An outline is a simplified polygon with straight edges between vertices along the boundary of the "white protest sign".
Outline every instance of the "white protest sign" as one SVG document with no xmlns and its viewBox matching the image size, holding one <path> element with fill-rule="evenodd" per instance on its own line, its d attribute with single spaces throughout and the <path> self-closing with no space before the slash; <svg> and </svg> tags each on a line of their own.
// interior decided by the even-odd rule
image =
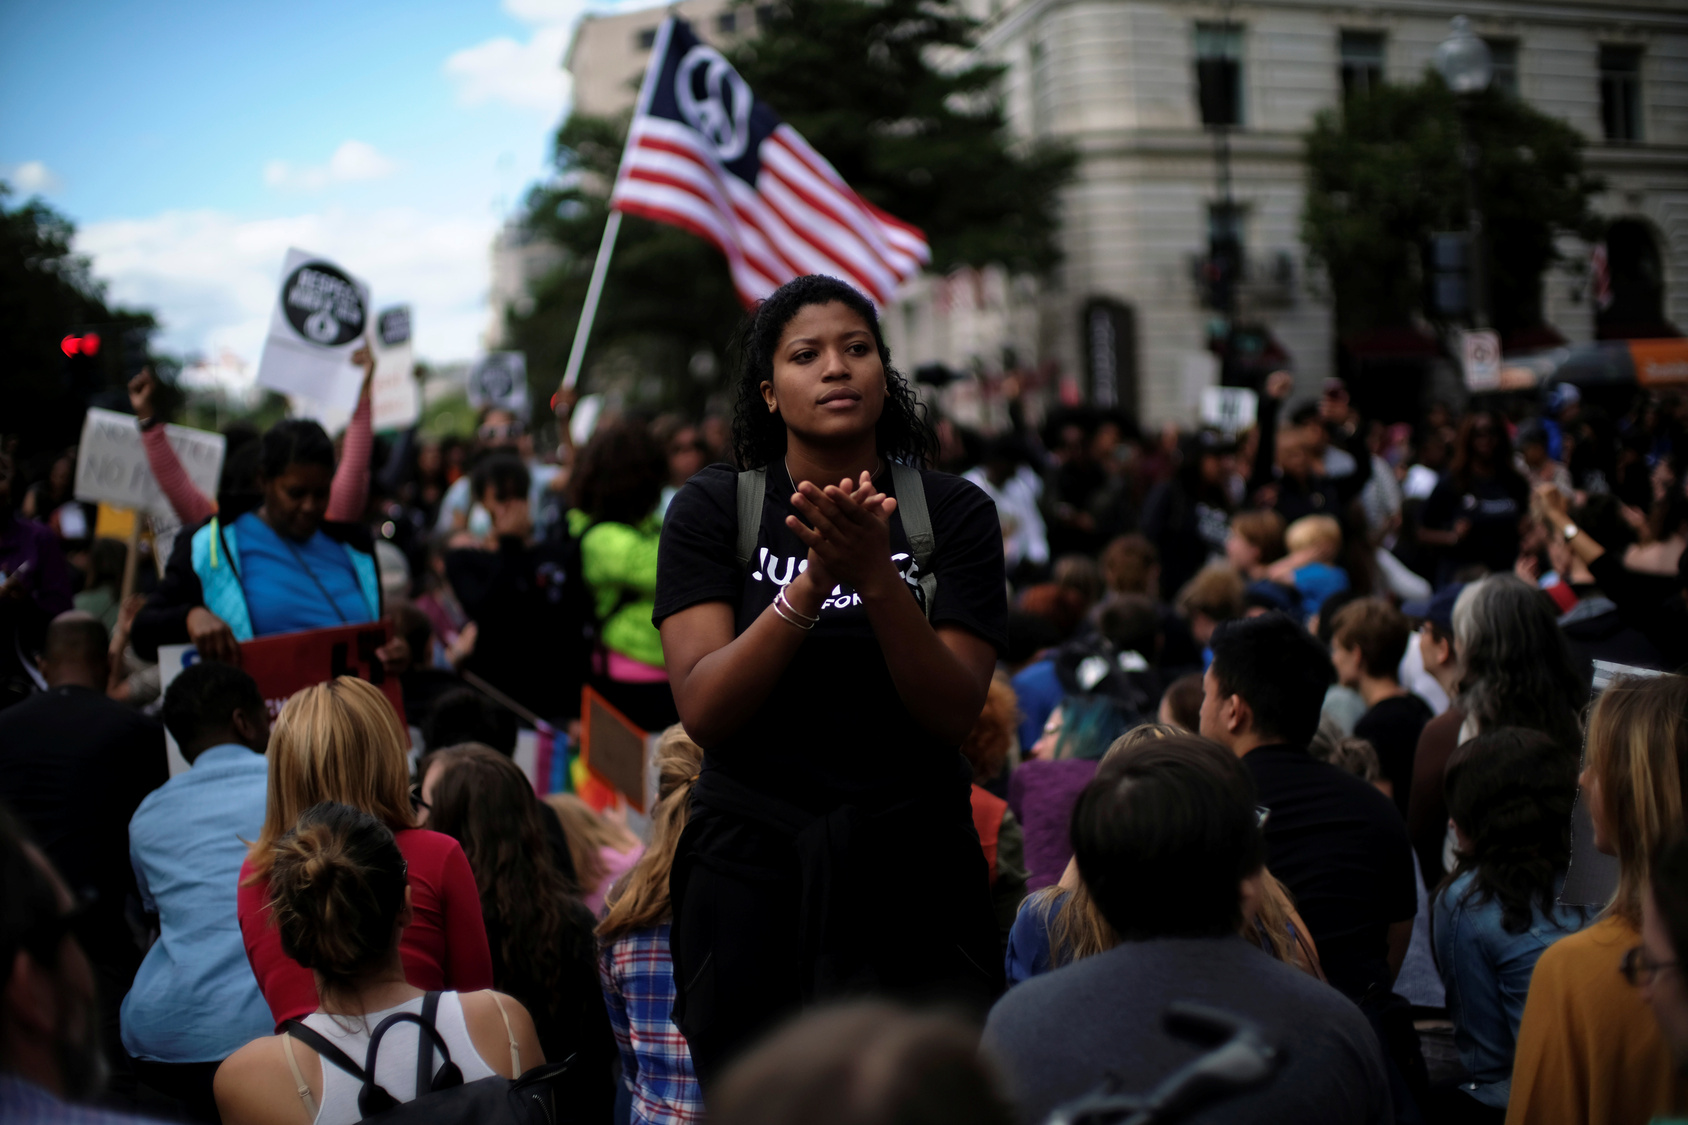
<svg viewBox="0 0 1688 1125">
<path fill-rule="evenodd" d="M 375 430 L 405 429 L 413 425 L 420 419 L 420 400 L 414 373 L 414 356 L 412 343 L 411 310 L 409 306 L 396 306 L 380 311 L 376 317 L 374 337 L 376 364 L 371 391 L 372 425 Z"/>
<path fill-rule="evenodd" d="M 78 500 L 149 512 L 174 520 L 174 514 L 153 476 L 134 416 L 92 407 L 87 412 L 81 434 L 75 478 L 75 495 Z M 221 434 L 172 425 L 164 426 L 166 438 L 193 484 L 209 498 L 217 495 L 226 442 Z"/>
<path fill-rule="evenodd" d="M 1461 355 L 1465 382 L 1469 391 L 1480 392 L 1499 389 L 1501 384 L 1501 345 L 1499 335 L 1491 330 L 1465 331 L 1460 332 Z"/>
<path fill-rule="evenodd" d="M 468 397 L 471 405 L 477 409 L 492 407 L 508 410 L 525 419 L 528 408 L 528 392 L 524 352 L 491 352 L 476 363 L 468 378 Z"/>
<path fill-rule="evenodd" d="M 158 660 L 161 694 L 167 692 L 174 679 L 186 668 L 199 661 L 199 654 L 192 645 L 160 645 L 158 649 Z M 166 749 L 170 776 L 175 776 L 189 769 L 190 765 L 182 755 L 174 738 L 166 727 Z"/>
<path fill-rule="evenodd" d="M 364 337 L 369 315 L 369 287 L 333 263 L 298 249 L 288 250 L 279 290 L 256 379 L 260 385 L 349 413 L 355 406 L 363 374 L 349 359 Z"/>
<path fill-rule="evenodd" d="M 1254 390 L 1237 387 L 1207 387 L 1202 390 L 1200 416 L 1203 424 L 1217 429 L 1226 434 L 1233 435 L 1253 425 L 1257 418 L 1258 398 Z"/>
</svg>

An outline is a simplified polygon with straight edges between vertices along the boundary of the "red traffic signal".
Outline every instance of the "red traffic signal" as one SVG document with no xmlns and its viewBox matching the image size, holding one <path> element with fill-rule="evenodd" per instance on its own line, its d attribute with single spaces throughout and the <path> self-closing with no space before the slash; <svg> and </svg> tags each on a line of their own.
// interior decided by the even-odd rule
<svg viewBox="0 0 1688 1125">
<path fill-rule="evenodd" d="M 61 341 L 61 349 L 68 358 L 80 355 L 94 356 L 98 353 L 101 342 L 99 335 L 92 332 L 81 336 L 67 335 Z"/>
</svg>

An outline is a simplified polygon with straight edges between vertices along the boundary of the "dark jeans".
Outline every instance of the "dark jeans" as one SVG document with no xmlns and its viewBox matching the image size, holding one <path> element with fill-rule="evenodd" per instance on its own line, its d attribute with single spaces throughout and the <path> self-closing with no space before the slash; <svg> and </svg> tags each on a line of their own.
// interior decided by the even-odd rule
<svg viewBox="0 0 1688 1125">
<path fill-rule="evenodd" d="M 142 1086 L 149 1088 L 179 1106 L 181 1120 L 222 1125 L 213 1094 L 213 1080 L 221 1061 L 174 1064 L 136 1059 L 131 1061 L 136 1077 Z"/>
</svg>

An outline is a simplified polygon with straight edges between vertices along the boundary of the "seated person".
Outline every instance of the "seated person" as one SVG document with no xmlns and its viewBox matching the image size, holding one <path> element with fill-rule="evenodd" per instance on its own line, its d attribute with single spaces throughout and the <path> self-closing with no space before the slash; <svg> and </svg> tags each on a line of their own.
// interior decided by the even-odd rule
<svg viewBox="0 0 1688 1125">
<path fill-rule="evenodd" d="M 1346 604 L 1333 619 L 1331 652 L 1339 683 L 1358 692 L 1367 708 L 1354 725 L 1353 735 L 1369 742 L 1376 751 L 1384 777 L 1389 782 L 1394 802 L 1405 818 L 1410 796 L 1414 756 L 1420 735 L 1434 714 L 1428 703 L 1402 686 L 1396 673 L 1412 633 L 1405 615 L 1380 598 L 1363 598 Z"/>
<path fill-rule="evenodd" d="M 1120 945 L 1019 985 L 994 1005 L 986 1025 L 983 1047 L 1007 1068 L 1009 1091 L 1023 1123 L 1041 1122 L 1054 1108 L 1094 1090 L 1108 1079 L 1125 1092 L 1147 1091 L 1201 1051 L 1163 1031 L 1161 1015 L 1173 1001 L 1193 1001 L 1223 1008 L 1255 1023 L 1283 1052 L 1285 1066 L 1269 1083 L 1223 1105 L 1224 1122 L 1381 1122 L 1390 1120 L 1390 1090 L 1383 1057 L 1363 1015 L 1336 991 L 1255 948 L 1237 933 L 1260 897 L 1265 850 L 1249 771 L 1227 751 L 1197 736 L 1176 736 L 1144 742 L 1104 764 L 1075 807 L 1071 831 L 1080 874 Z"/>
<path fill-rule="evenodd" d="M 121 1008 L 122 1041 L 143 1083 L 181 1102 L 195 1120 L 216 1120 L 211 1078 L 220 1062 L 246 1043 L 273 1030 L 271 1014 L 247 961 L 236 910 L 237 887 L 249 840 L 256 839 L 263 826 L 267 794 L 269 721 L 264 699 L 252 677 L 231 665 L 205 660 L 182 670 L 164 696 L 163 717 L 190 768 L 144 798 L 129 824 L 130 857 L 144 909 L 158 918 L 159 936 L 147 952 Z"/>
</svg>

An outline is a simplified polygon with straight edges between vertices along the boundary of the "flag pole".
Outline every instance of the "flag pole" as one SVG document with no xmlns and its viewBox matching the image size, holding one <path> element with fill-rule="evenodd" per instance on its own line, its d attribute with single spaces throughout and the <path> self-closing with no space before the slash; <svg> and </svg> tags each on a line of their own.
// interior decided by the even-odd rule
<svg viewBox="0 0 1688 1125">
<path fill-rule="evenodd" d="M 622 211 L 611 209 L 598 251 L 562 383 L 563 389 L 572 389 L 576 384 L 583 361 L 587 343 L 595 318 L 610 260 L 622 220 Z"/>
<path fill-rule="evenodd" d="M 599 248 L 562 383 L 561 389 L 572 391 L 578 380 L 589 335 L 594 322 L 609 263 L 622 221 L 622 212 L 612 207 Z M 635 144 L 638 119 L 648 111 L 656 82 L 667 54 L 675 18 L 673 8 L 660 26 L 652 46 L 651 61 L 643 78 L 634 116 L 624 148 L 621 165 L 625 166 L 627 153 Z M 618 182 L 622 172 L 618 167 Z"/>
</svg>

